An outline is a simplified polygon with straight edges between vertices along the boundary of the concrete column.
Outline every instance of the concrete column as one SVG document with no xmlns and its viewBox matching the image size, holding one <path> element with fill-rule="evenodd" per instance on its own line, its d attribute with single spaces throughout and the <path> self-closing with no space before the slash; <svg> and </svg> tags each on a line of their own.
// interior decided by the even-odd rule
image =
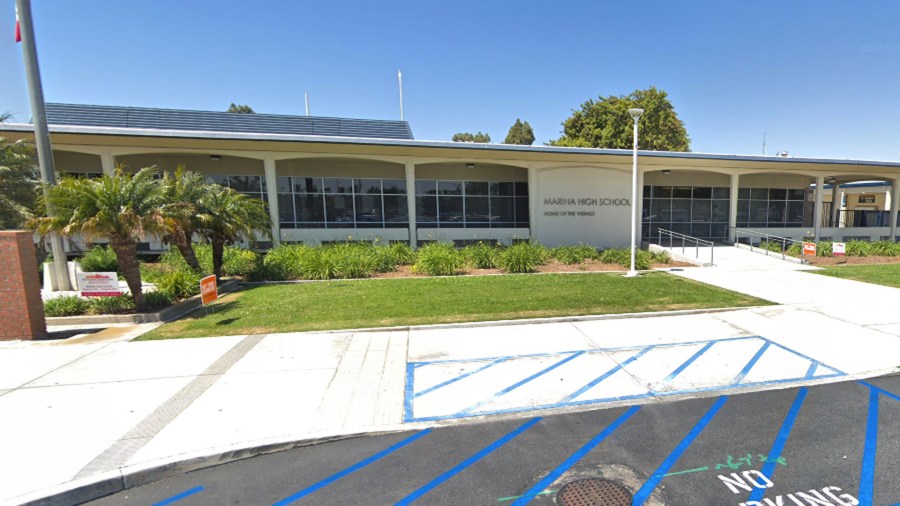
<svg viewBox="0 0 900 506">
<path fill-rule="evenodd" d="M 114 155 L 110 152 L 105 151 L 100 154 L 102 170 L 104 175 L 113 175 L 115 171 L 115 159 Z"/>
<path fill-rule="evenodd" d="M 832 203 L 830 225 L 832 227 L 838 227 L 839 225 L 838 221 L 841 201 L 841 193 L 839 189 L 840 185 L 835 182 L 832 185 Z"/>
<path fill-rule="evenodd" d="M 729 223 L 728 240 L 733 243 L 736 241 L 735 232 L 737 225 L 738 196 L 739 192 L 739 174 L 731 174 L 730 179 L 729 208 Z"/>
<path fill-rule="evenodd" d="M 900 176 L 891 180 L 891 194 L 889 222 L 890 224 L 890 239 L 892 242 L 896 240 L 897 232 L 897 222 L 898 204 L 900 204 Z"/>
<path fill-rule="evenodd" d="M 817 243 L 820 239 L 823 205 L 824 181 L 824 176 L 816 176 L 815 181 L 815 201 L 813 221 L 814 229 L 814 239 Z"/>
<path fill-rule="evenodd" d="M 642 240 L 643 193 L 644 181 L 644 170 L 639 168 L 638 174 L 637 191 L 637 202 L 634 204 L 637 205 L 636 221 L 635 225 L 636 235 L 635 241 L 636 241 L 635 247 L 641 248 Z"/>
<path fill-rule="evenodd" d="M 412 249 L 417 249 L 417 233 L 416 214 L 415 191 L 415 164 L 411 161 L 407 161 L 405 165 L 405 174 L 407 190 L 407 201 L 409 244 Z"/>
<path fill-rule="evenodd" d="M 276 163 L 274 159 L 267 157 L 264 160 L 264 168 L 269 212 L 272 225 L 273 246 L 279 245 L 281 240 L 280 231 L 280 217 L 279 204 L 277 190 L 277 184 Z"/>
<path fill-rule="evenodd" d="M 529 203 L 529 241 L 537 241 L 538 229 L 537 231 L 538 221 L 538 202 L 537 197 L 538 193 L 537 182 L 537 169 L 529 164 L 528 169 L 528 189 L 529 195 L 528 199 Z"/>
</svg>

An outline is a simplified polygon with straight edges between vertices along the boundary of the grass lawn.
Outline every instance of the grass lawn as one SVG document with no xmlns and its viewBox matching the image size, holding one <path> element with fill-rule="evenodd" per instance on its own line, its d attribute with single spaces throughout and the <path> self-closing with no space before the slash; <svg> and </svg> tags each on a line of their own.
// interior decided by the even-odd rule
<svg viewBox="0 0 900 506">
<path fill-rule="evenodd" d="M 379 327 L 595 314 L 605 314 L 765 305 L 770 302 L 655 271 L 633 279 L 625 278 L 620 274 L 550 274 L 384 279 L 269 285 L 250 287 L 226 296 L 207 310 L 202 308 L 190 316 L 160 327 L 140 338 L 144 340 L 243 334 Z"/>
<path fill-rule="evenodd" d="M 847 279 L 900 288 L 900 264 L 874 264 L 870 265 L 836 266 L 828 267 L 822 270 L 809 271 L 817 274 Z"/>
</svg>

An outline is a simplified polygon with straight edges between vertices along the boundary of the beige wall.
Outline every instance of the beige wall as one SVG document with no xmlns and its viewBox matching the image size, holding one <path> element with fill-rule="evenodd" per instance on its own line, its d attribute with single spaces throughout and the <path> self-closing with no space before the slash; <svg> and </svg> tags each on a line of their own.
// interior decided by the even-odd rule
<svg viewBox="0 0 900 506">
<path fill-rule="evenodd" d="M 416 179 L 462 180 L 481 181 L 527 182 L 528 178 L 528 173 L 526 169 L 522 168 L 493 164 L 477 163 L 474 168 L 467 168 L 465 163 L 442 163 L 422 164 L 416 166 Z"/>
<path fill-rule="evenodd" d="M 100 156 L 66 151 L 53 151 L 54 164 L 57 172 L 64 173 L 102 173 L 102 165 Z"/>
<path fill-rule="evenodd" d="M 162 171 L 174 171 L 178 165 L 184 165 L 186 169 L 210 175 L 264 175 L 263 160 L 233 156 L 222 156 L 220 161 L 213 161 L 209 155 L 187 154 L 143 154 L 141 155 L 129 155 L 116 157 L 116 164 L 123 164 L 130 170 L 135 171 L 141 168 L 155 166 Z"/>
<path fill-rule="evenodd" d="M 281 160 L 276 162 L 276 174 L 280 176 L 336 177 L 402 179 L 406 178 L 404 165 L 373 160 L 313 158 Z"/>
</svg>

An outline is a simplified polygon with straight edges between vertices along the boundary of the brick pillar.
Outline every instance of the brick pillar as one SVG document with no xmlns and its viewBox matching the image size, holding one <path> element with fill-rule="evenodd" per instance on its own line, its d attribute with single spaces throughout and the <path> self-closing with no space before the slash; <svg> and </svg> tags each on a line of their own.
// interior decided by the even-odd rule
<svg viewBox="0 0 900 506">
<path fill-rule="evenodd" d="M 0 340 L 28 340 L 46 337 L 46 323 L 42 300 L 32 231 L 0 231 L 0 322 Z"/>
</svg>

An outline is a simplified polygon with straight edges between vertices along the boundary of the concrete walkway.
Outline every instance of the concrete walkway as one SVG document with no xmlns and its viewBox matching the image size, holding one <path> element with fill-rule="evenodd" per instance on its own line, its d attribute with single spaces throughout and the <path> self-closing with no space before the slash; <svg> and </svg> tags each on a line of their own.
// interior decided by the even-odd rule
<svg viewBox="0 0 900 506">
<path fill-rule="evenodd" d="M 0 343 L 0 447 L 5 451 L 0 463 L 0 501 L 16 504 L 89 483 L 138 484 L 192 468 L 249 455 L 244 449 L 269 445 L 268 450 L 282 448 L 284 443 L 492 416 L 515 416 L 536 409 L 568 410 L 609 404 L 628 404 L 849 379 L 898 370 L 900 360 L 900 313 L 900 290 L 814 275 L 806 267 L 731 248 L 718 248 L 715 267 L 677 271 L 677 275 L 772 300 L 784 305 L 731 311 L 630 318 L 589 318 L 573 321 L 510 323 L 485 326 L 451 326 L 375 332 L 299 333 L 143 342 L 126 341 L 144 328 L 115 332 L 109 339 Z"/>
</svg>

